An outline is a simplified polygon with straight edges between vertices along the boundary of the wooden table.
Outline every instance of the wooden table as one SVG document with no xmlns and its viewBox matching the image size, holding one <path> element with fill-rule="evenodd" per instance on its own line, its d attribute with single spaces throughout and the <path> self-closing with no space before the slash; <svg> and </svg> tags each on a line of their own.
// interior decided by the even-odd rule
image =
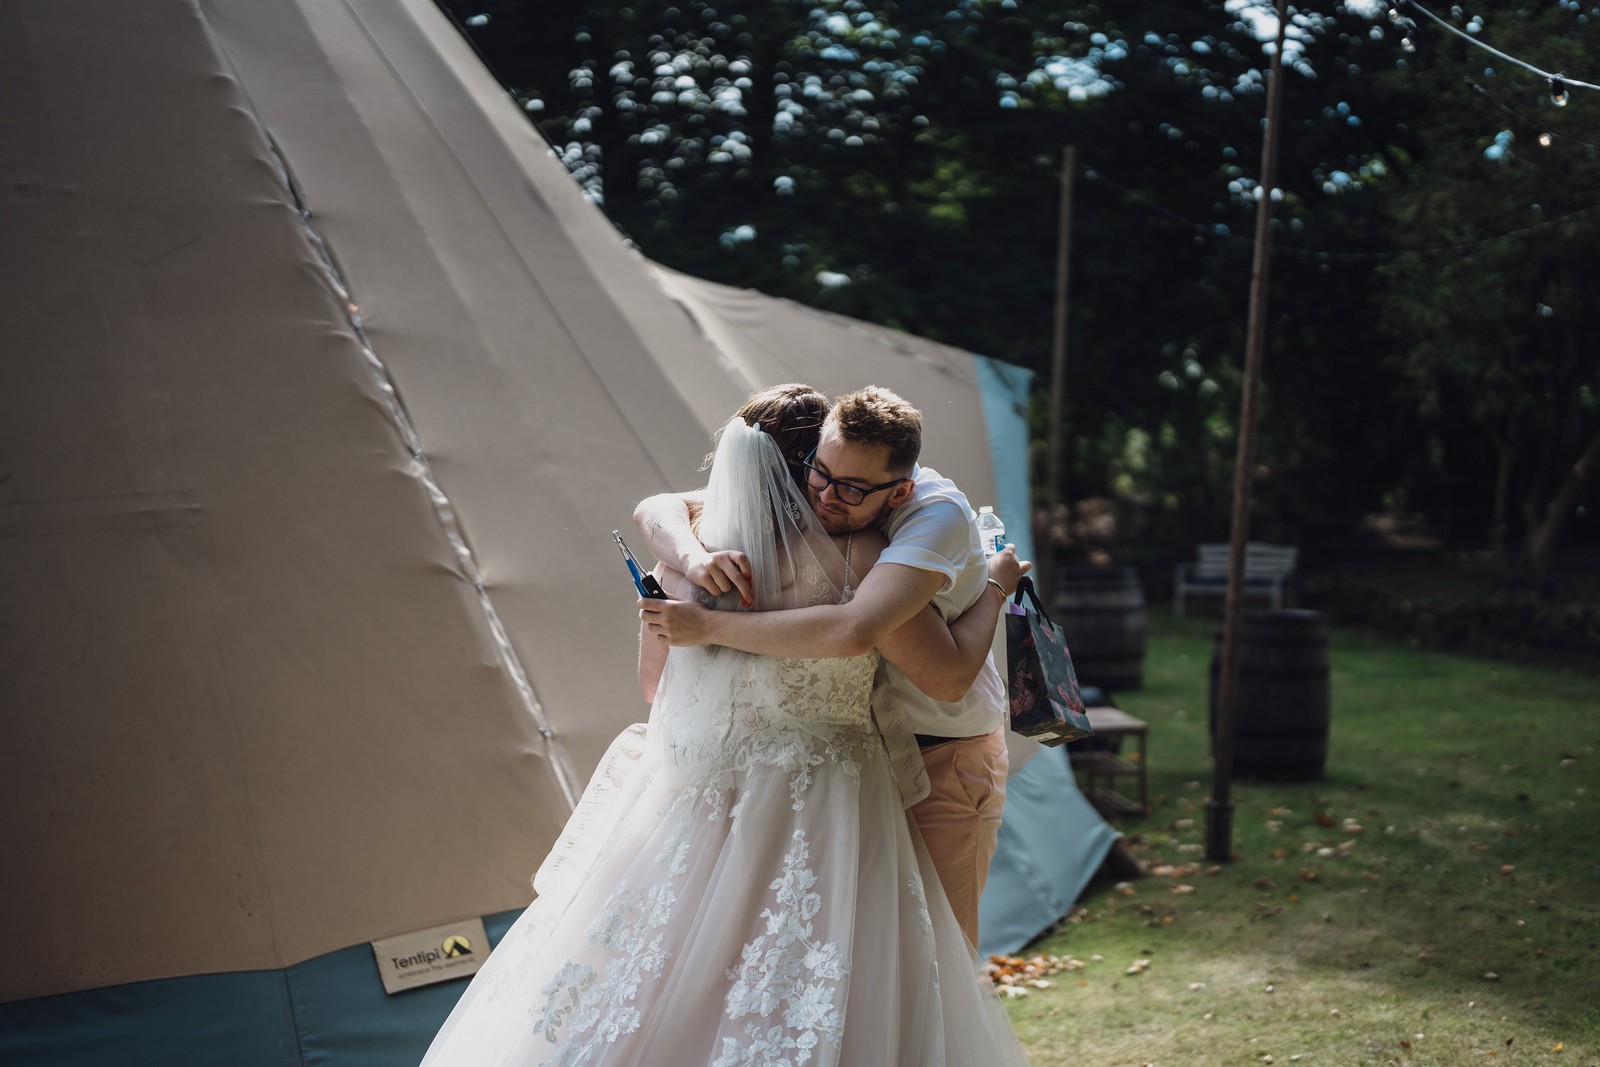
<svg viewBox="0 0 1600 1067">
<path fill-rule="evenodd" d="M 1137 739 L 1137 752 L 1130 759 L 1111 749 L 1068 750 L 1072 768 L 1082 775 L 1084 796 L 1110 821 L 1124 816 L 1148 814 L 1147 743 L 1149 724 L 1114 707 L 1088 707 L 1086 711 L 1096 738 L 1120 742 L 1125 736 Z M 1138 801 L 1131 800 L 1114 788 L 1117 778 L 1136 776 Z"/>
</svg>

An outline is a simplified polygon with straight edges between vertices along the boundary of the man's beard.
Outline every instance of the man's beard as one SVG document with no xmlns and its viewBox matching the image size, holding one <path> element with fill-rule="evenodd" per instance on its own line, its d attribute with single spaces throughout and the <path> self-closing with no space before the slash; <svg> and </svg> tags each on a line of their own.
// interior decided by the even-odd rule
<svg viewBox="0 0 1600 1067">
<path fill-rule="evenodd" d="M 808 491 L 808 498 L 819 522 L 825 532 L 831 535 L 840 535 L 854 533 L 877 525 L 882 519 L 888 509 L 887 497 L 875 511 L 844 509 L 839 513 L 829 513 L 824 510 L 820 494 L 814 491 Z"/>
</svg>

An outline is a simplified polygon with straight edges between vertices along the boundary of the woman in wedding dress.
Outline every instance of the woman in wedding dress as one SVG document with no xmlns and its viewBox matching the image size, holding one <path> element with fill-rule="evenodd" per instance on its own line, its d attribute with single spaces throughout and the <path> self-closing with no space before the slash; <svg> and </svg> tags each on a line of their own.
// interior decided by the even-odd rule
<svg viewBox="0 0 1600 1067">
<path fill-rule="evenodd" d="M 496 947 L 435 1039 L 422 1067 L 620 1067 L 800 1067 L 1005 1067 L 1027 1061 L 995 994 L 983 978 L 902 802 L 870 705 L 878 653 L 840 659 L 785 660 L 712 647 L 670 649 L 647 724 L 633 726 L 615 740 L 534 883 L 539 895 Z M 721 433 L 700 518 L 699 534 L 707 547 L 744 550 L 754 571 L 757 605 L 766 610 L 845 600 L 884 544 L 873 531 L 833 539 L 822 531 L 771 437 L 735 418 Z M 641 655 L 642 685 L 650 691 L 651 657 Z M 738 609 L 736 592 L 716 606 Z"/>
</svg>

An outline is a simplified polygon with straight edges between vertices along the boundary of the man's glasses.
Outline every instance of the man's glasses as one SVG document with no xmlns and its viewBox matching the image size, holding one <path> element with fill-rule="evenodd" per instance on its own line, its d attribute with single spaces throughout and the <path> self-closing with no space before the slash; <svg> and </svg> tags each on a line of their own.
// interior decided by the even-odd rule
<svg viewBox="0 0 1600 1067">
<path fill-rule="evenodd" d="M 907 479 L 902 477 L 874 486 L 865 488 L 835 479 L 812 465 L 810 461 L 815 457 L 815 449 L 800 463 L 807 473 L 807 482 L 811 489 L 821 493 L 831 486 L 839 500 L 850 507 L 862 504 L 869 495 L 895 487 Z"/>
</svg>

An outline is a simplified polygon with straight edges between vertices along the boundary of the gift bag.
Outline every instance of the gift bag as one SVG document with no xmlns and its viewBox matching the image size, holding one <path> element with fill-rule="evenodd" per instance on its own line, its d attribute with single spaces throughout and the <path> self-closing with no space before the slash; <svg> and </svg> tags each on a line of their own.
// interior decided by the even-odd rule
<svg viewBox="0 0 1600 1067">
<path fill-rule="evenodd" d="M 1010 729 L 1053 747 L 1092 734 L 1062 628 L 1048 617 L 1038 601 L 1031 578 L 1023 576 L 1015 593 L 1014 607 L 1005 614 L 1009 701 Z M 1025 594 L 1034 609 L 1028 612 L 1023 604 Z"/>
</svg>

